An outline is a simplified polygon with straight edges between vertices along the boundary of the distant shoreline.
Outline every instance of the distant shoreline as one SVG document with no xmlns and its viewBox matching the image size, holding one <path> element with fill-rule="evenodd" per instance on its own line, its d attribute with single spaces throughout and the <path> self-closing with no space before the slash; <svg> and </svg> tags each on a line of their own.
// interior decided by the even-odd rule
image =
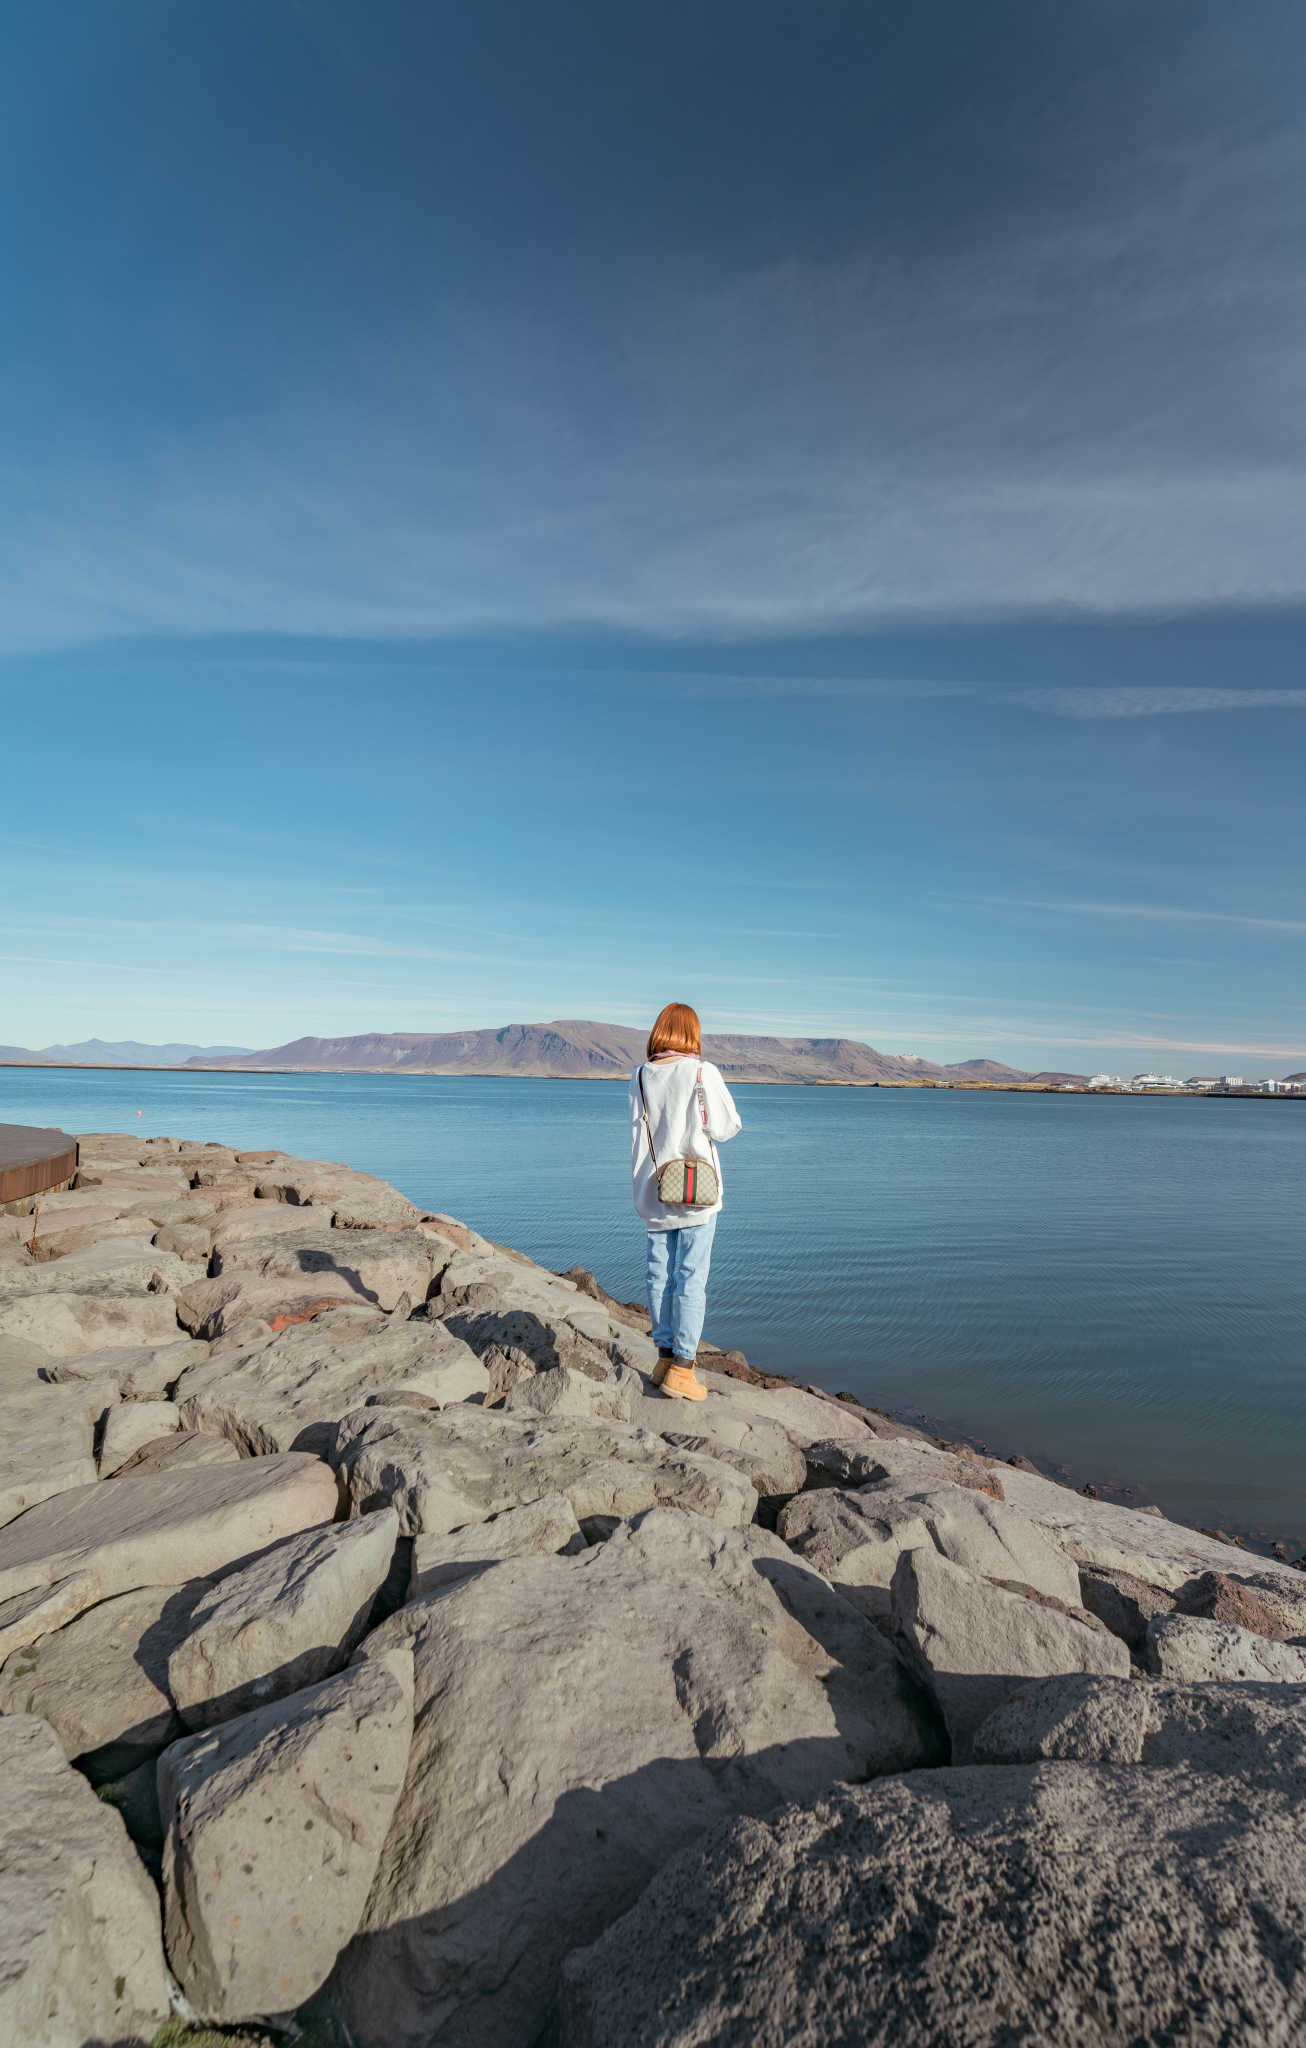
<svg viewBox="0 0 1306 2048">
<path fill-rule="evenodd" d="M 728 1078 L 731 1086 L 783 1086 L 921 1092 L 1038 1093 L 1140 1099 L 1202 1100 L 1227 1099 L 1285 1102 L 1306 1102 L 1306 1094 L 1266 1093 L 1254 1088 L 1204 1090 L 1151 1088 L 1146 1090 L 1096 1088 L 1055 1082 L 937 1081 L 932 1080 L 868 1081 L 817 1077 L 802 1079 L 787 1077 Z M 527 1074 L 488 1070 L 397 1069 L 384 1067 L 226 1067 L 115 1065 L 88 1062 L 0 1061 L 0 1069 L 52 1072 L 69 1071 L 112 1074 L 161 1073 L 238 1078 L 254 1074 L 305 1078 L 360 1075 L 394 1078 L 490 1079 L 507 1082 L 542 1081 L 569 1083 L 625 1083 L 629 1077 L 619 1074 Z"/>
</svg>

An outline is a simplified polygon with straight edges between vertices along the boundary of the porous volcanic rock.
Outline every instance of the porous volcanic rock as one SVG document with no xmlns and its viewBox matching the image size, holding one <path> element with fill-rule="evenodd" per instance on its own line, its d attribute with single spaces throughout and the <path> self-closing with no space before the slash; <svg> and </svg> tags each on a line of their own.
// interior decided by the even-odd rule
<svg viewBox="0 0 1306 2048">
<path fill-rule="evenodd" d="M 940 1555 L 982 1577 L 1016 1581 L 1071 1605 L 1079 1605 L 1079 1577 L 1069 1558 L 1022 1512 L 967 1486 L 948 1483 L 916 1491 L 911 1478 L 905 1483 L 886 1478 L 852 1492 L 828 1487 L 797 1495 L 781 1512 L 776 1527 L 784 1540 L 874 1619 L 888 1614 L 893 1576 L 903 1552 L 932 1546 Z"/>
<path fill-rule="evenodd" d="M 1156 1616 L 1149 1622 L 1144 1655 L 1148 1670 L 1159 1677 L 1182 1682 L 1270 1679 L 1295 1683 L 1306 1682 L 1306 1648 L 1275 1641 L 1240 1626 L 1176 1613 Z"/>
<path fill-rule="evenodd" d="M 1007 2048 L 1017 2042 L 1100 2048 L 1104 2042 L 1293 2042 L 1306 2024 L 1306 1899 L 1301 1882 L 1301 1835 L 1306 1806 L 1300 1779 L 1259 1787 L 1252 1802 L 1240 1780 L 1184 1769 L 1128 1771 L 1055 1764 L 964 1769 L 835 1788 L 808 1809 L 730 1823 L 662 1871 L 632 1914 L 564 1966 L 562 2040 L 566 2048 L 697 2048 L 706 2043 L 788 2048 L 795 2042 L 856 2043 L 859 2048 Z"/>
<path fill-rule="evenodd" d="M 142 1447 L 179 1428 L 178 1412 L 174 1404 L 164 1401 L 114 1403 L 103 1414 L 97 1470 L 100 1478 L 112 1476 Z"/>
<path fill-rule="evenodd" d="M 1151 1684 L 1087 1674 L 1071 1674 L 1021 1685 L 975 1732 L 972 1752 L 977 1763 L 1007 1764 L 1057 1760 L 1107 1764 L 1155 1764 L 1255 1777 L 1306 1771 L 1306 1684 L 1256 1683 L 1179 1685 L 1166 1682 Z"/>
</svg>

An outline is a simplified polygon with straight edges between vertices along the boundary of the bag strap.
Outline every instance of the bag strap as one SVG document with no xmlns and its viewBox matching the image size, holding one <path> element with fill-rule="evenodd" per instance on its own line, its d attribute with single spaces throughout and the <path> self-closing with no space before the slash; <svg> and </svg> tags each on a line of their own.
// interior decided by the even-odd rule
<svg viewBox="0 0 1306 2048">
<path fill-rule="evenodd" d="M 654 1167 L 655 1175 L 659 1170 L 652 1138 L 651 1127 L 642 1078 L 643 1068 L 642 1063 L 637 1073 L 637 1077 L 643 1109 L 643 1118 L 650 1155 Z"/>
</svg>

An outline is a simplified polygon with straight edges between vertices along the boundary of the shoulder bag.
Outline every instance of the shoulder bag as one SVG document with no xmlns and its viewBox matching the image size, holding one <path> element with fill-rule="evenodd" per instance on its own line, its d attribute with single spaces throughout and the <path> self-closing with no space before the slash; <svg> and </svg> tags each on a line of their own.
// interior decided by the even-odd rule
<svg viewBox="0 0 1306 2048">
<path fill-rule="evenodd" d="M 646 1135 L 656 1176 L 659 1199 L 668 1206 L 714 1207 L 719 1198 L 720 1188 L 719 1177 L 714 1164 L 691 1158 L 677 1158 L 659 1166 L 654 1147 L 646 1097 L 644 1092 L 641 1066 L 638 1077 Z M 697 1073 L 696 1090 L 700 1117 L 705 1131 L 709 1123 L 700 1062 Z"/>
</svg>

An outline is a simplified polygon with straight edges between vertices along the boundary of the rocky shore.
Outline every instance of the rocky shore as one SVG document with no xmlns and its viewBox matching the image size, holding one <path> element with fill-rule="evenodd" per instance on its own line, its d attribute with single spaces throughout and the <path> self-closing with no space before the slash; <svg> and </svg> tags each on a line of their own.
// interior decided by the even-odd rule
<svg viewBox="0 0 1306 2048">
<path fill-rule="evenodd" d="M 691 1407 L 656 1393 L 646 1319 L 579 1268 L 561 1276 L 345 1166 L 198 1142 L 83 1136 L 74 1186 L 0 1219 L 0 1740 L 7 1795 L 0 1818 L 0 2040 L 37 2048 L 199 2042 L 204 2026 L 337 2048 L 699 2048 L 701 2044 L 1293 2043 L 1306 2028 L 1306 1577 L 1146 1511 L 1091 1498 L 818 1389 L 772 1380 L 704 1346 L 708 1399 Z"/>
</svg>

